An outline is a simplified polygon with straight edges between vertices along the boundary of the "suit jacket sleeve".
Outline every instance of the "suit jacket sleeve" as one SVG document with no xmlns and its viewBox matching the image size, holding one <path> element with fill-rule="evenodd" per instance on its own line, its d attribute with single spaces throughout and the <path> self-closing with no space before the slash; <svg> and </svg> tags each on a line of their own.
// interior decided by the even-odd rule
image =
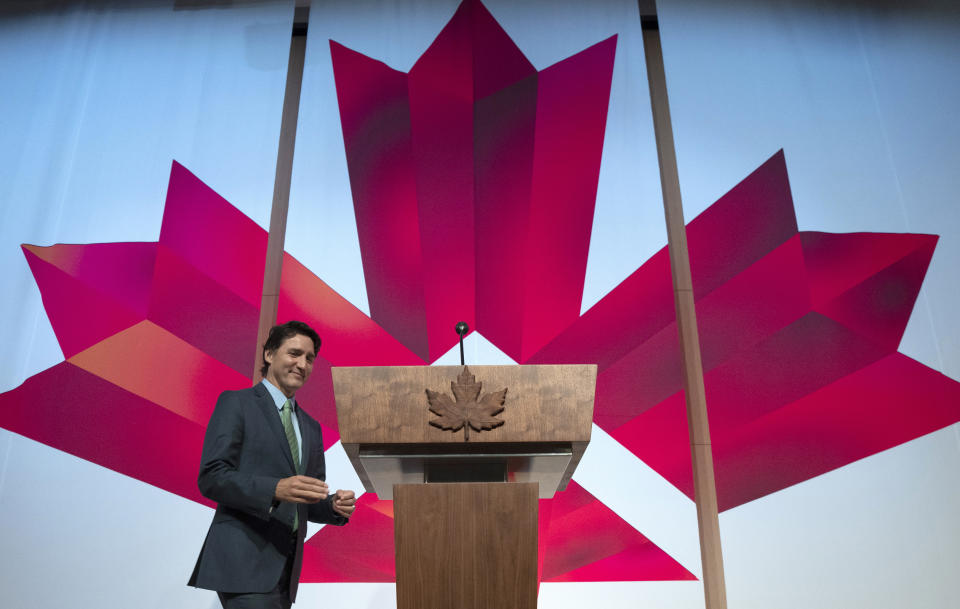
<svg viewBox="0 0 960 609">
<path fill-rule="evenodd" d="M 349 519 L 337 513 L 333 510 L 333 496 L 331 495 L 327 500 L 314 504 L 310 505 L 308 509 L 308 518 L 310 521 L 341 526 L 347 524 Z"/>
<path fill-rule="evenodd" d="M 265 520 L 270 519 L 275 490 L 280 477 L 254 474 L 240 469 L 240 462 L 243 455 L 245 404 L 241 392 L 229 391 L 221 394 L 207 428 L 203 446 L 198 483 L 199 490 L 206 497 L 220 504 L 236 509 Z"/>
</svg>

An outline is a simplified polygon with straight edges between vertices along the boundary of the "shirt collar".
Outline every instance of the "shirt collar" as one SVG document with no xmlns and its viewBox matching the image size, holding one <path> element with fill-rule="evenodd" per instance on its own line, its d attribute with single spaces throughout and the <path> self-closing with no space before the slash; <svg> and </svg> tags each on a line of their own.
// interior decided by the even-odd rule
<svg viewBox="0 0 960 609">
<path fill-rule="evenodd" d="M 283 392 L 272 383 L 265 378 L 263 378 L 262 383 L 272 398 L 278 410 L 281 410 L 288 398 L 283 393 Z M 296 410 L 296 405 L 295 398 L 289 398 L 292 403 L 294 411 Z"/>
</svg>

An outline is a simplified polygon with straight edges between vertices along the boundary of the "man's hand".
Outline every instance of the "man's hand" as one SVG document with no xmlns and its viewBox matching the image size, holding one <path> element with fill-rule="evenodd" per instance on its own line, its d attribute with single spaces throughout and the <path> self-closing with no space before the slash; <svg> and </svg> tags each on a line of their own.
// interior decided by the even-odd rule
<svg viewBox="0 0 960 609">
<path fill-rule="evenodd" d="M 297 475 L 282 479 L 276 484 L 275 499 L 279 501 L 310 504 L 319 502 L 327 498 L 329 490 L 326 482 L 309 476 Z"/>
<path fill-rule="evenodd" d="M 333 508 L 336 513 L 349 518 L 354 511 L 356 502 L 354 490 L 336 490 L 335 497 L 333 503 Z"/>
</svg>

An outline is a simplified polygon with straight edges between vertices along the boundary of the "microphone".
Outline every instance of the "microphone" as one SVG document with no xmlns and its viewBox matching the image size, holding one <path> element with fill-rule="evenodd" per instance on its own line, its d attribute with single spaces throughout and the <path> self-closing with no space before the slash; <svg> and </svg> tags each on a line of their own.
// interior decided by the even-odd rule
<svg viewBox="0 0 960 609">
<path fill-rule="evenodd" d="M 466 322 L 461 321 L 456 324 L 455 329 L 456 333 L 459 335 L 460 357 L 461 361 L 461 365 L 465 365 L 464 356 L 463 338 L 469 331 L 469 327 Z"/>
</svg>

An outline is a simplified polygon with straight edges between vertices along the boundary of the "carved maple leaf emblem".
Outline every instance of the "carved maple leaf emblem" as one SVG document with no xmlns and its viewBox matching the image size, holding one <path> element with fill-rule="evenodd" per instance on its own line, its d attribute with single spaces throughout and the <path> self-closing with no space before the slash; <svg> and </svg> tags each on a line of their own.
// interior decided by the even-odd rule
<svg viewBox="0 0 960 609">
<path fill-rule="evenodd" d="M 469 431 L 471 427 L 477 431 L 488 430 L 502 425 L 504 421 L 495 417 L 504 410 L 504 403 L 507 389 L 487 394 L 480 398 L 482 383 L 476 382 L 474 376 L 465 365 L 455 381 L 450 382 L 455 401 L 447 394 L 426 390 L 430 410 L 440 418 L 431 420 L 430 424 L 442 429 L 454 431 L 464 428 L 465 441 L 469 441 Z"/>
</svg>

